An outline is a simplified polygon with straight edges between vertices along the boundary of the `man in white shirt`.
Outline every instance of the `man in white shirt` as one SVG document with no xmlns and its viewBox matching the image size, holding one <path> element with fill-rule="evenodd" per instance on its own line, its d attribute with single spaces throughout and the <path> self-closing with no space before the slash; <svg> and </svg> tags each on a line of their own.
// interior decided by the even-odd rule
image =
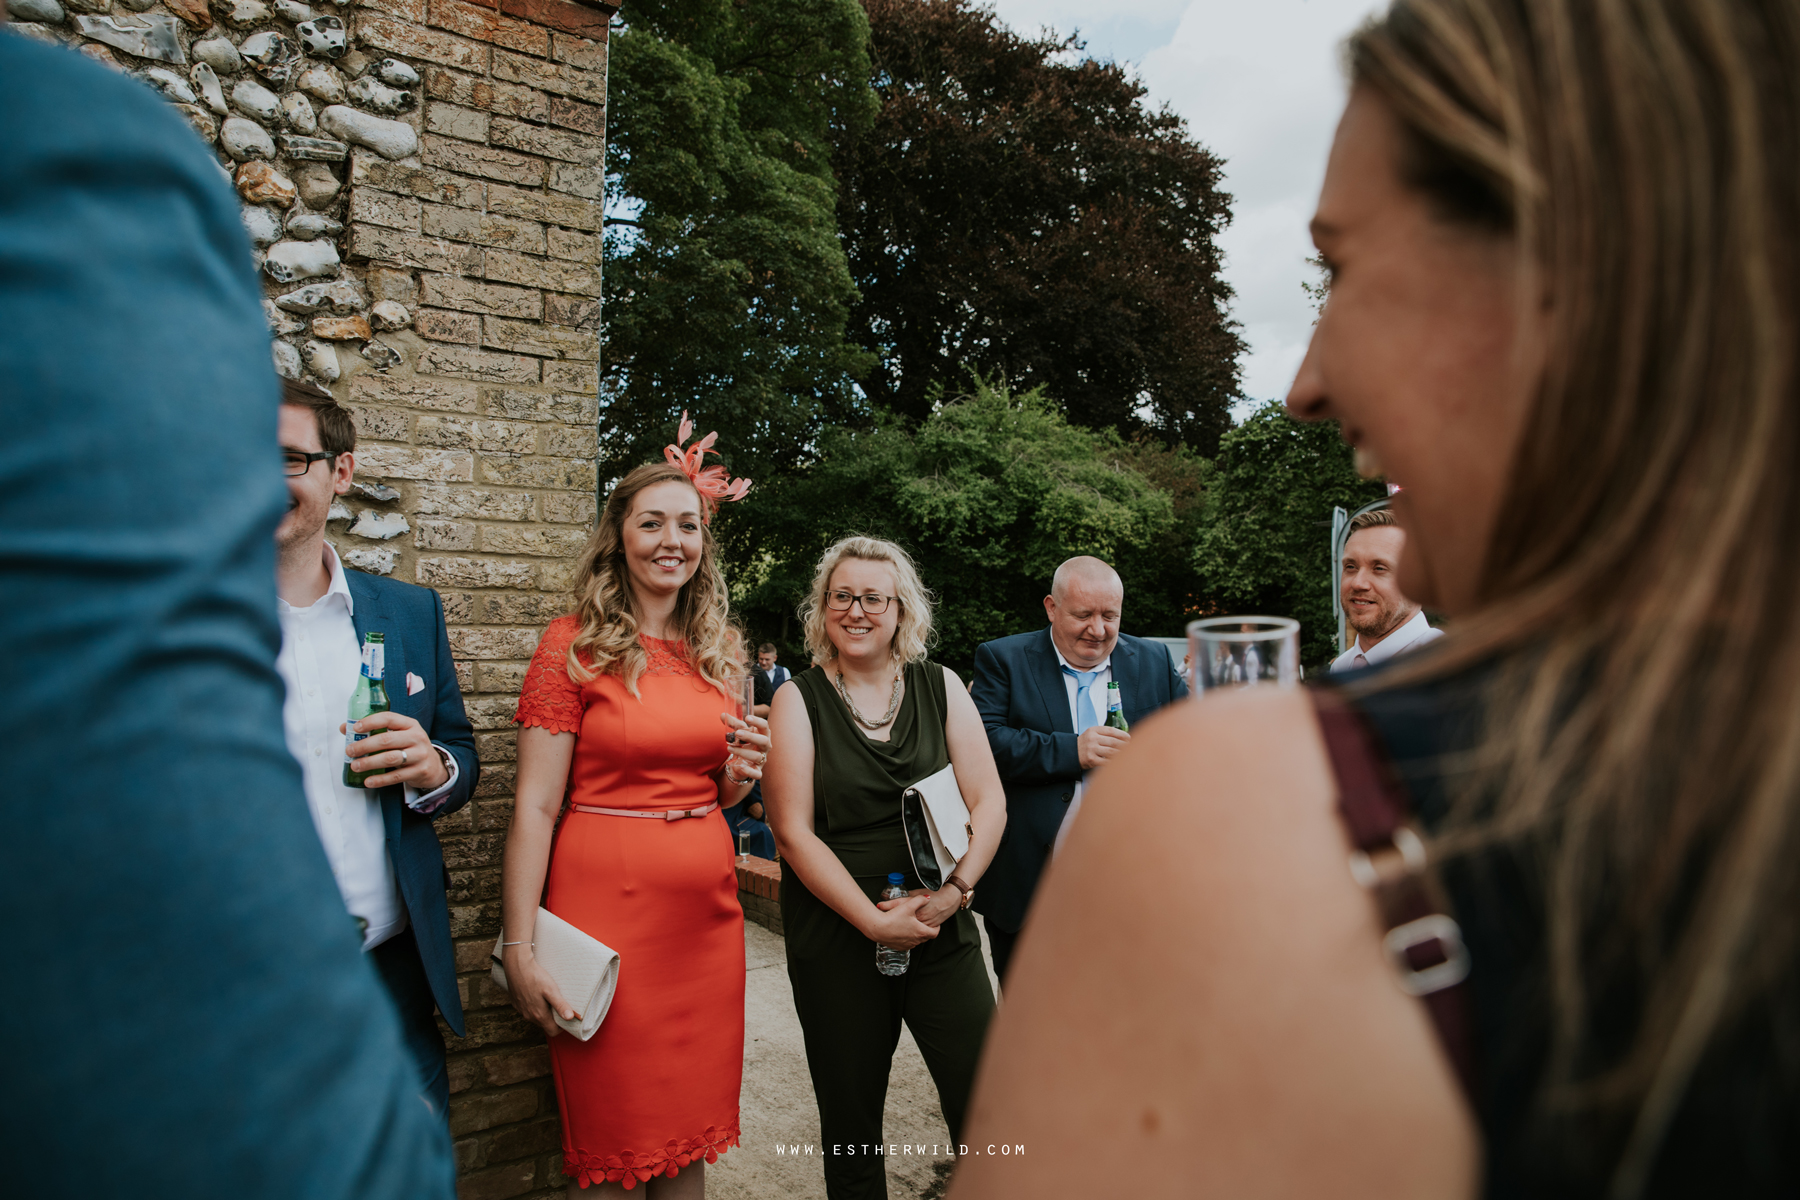
<svg viewBox="0 0 1800 1200">
<path fill-rule="evenodd" d="M 479 770 L 436 592 L 344 568 L 324 535 L 331 502 L 350 488 L 355 466 L 353 421 L 329 394 L 311 384 L 286 382 L 278 425 L 291 506 L 277 530 L 277 585 L 283 642 L 276 666 L 287 687 L 283 713 L 288 748 L 301 766 L 307 805 L 350 917 L 399 1011 L 408 1047 L 419 1066 L 423 1092 L 441 1115 L 449 1097 L 444 1047 L 435 1011 L 460 1035 L 464 1030 L 446 902 L 447 873 L 431 821 L 468 803 Z M 356 723 L 361 738 L 346 748 L 348 704 L 363 671 L 362 636 L 371 631 L 385 636 L 383 680 L 391 708 Z M 350 753 L 361 772 L 374 771 L 360 788 L 344 782 Z"/>
<path fill-rule="evenodd" d="M 757 657 L 758 668 L 769 680 L 771 691 L 779 689 L 791 676 L 787 668 L 777 665 L 777 649 L 772 643 L 764 643 L 758 648 Z"/>
<path fill-rule="evenodd" d="M 1381 509 L 1354 517 L 1343 551 L 1340 597 L 1346 616 L 1346 623 L 1356 636 L 1349 648 L 1331 663 L 1330 671 L 1337 672 L 1372 666 L 1442 636 L 1442 631 L 1431 627 L 1420 607 L 1401 594 L 1397 584 L 1400 555 L 1404 550 L 1405 534 L 1389 510 Z"/>
<path fill-rule="evenodd" d="M 977 647 L 971 695 L 982 717 L 1007 796 L 1008 824 L 1000 846 L 972 903 L 984 920 L 996 972 L 1003 979 L 1041 873 L 1065 820 L 1079 803 L 1084 775 L 1124 749 L 1131 735 L 1105 726 L 1108 683 L 1119 683 L 1123 716 L 1133 725 L 1188 692 L 1164 646 L 1120 633 L 1124 595 L 1123 582 L 1111 566 L 1096 558 L 1081 555 L 1059 565 L 1044 603 L 1049 625 L 1045 629 L 988 642 Z"/>
</svg>

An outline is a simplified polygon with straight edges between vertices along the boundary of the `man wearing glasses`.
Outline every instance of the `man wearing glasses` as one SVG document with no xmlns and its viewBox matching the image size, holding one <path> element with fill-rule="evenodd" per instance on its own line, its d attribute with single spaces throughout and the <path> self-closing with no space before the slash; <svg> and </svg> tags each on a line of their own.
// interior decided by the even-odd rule
<svg viewBox="0 0 1800 1200">
<path fill-rule="evenodd" d="M 277 667 L 287 687 L 283 715 L 289 749 L 301 766 L 309 810 L 349 913 L 400 1014 L 408 1046 L 419 1067 L 423 1093 L 440 1116 L 448 1109 L 446 1054 L 435 1012 L 460 1036 L 464 1031 L 447 910 L 447 875 L 432 821 L 467 804 L 480 770 L 451 655 L 441 601 L 435 591 L 344 568 L 324 534 L 332 502 L 351 488 L 356 430 L 349 413 L 316 385 L 285 381 L 278 426 L 291 507 L 277 529 L 277 586 L 283 639 Z M 376 770 L 363 789 L 345 784 L 347 706 L 360 674 L 362 637 L 371 632 L 385 635 L 385 684 L 392 710 L 363 718 L 357 730 L 369 735 L 353 745 L 360 771 Z"/>
<path fill-rule="evenodd" d="M 1105 726 L 1107 684 L 1119 683 L 1123 715 L 1131 726 L 1188 692 L 1163 646 L 1120 633 L 1124 586 L 1114 568 L 1097 558 L 1081 555 L 1057 568 L 1045 606 L 1049 627 L 984 643 L 977 648 L 971 696 L 983 720 L 1006 793 L 1009 823 L 974 906 L 983 916 L 997 975 L 1003 980 L 1040 876 L 1065 820 L 1079 804 L 1084 775 L 1124 749 L 1130 734 Z"/>
</svg>

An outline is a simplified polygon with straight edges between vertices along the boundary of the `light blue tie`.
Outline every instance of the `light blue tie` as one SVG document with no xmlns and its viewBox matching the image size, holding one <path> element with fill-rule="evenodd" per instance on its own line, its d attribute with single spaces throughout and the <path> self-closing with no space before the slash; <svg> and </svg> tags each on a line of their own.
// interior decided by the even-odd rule
<svg viewBox="0 0 1800 1200">
<path fill-rule="evenodd" d="M 1075 731 L 1078 735 L 1089 728 L 1100 724 L 1092 700 L 1090 689 L 1100 672 L 1079 672 L 1066 666 L 1060 667 L 1064 674 L 1076 680 L 1078 684 L 1075 708 L 1077 727 Z"/>
</svg>

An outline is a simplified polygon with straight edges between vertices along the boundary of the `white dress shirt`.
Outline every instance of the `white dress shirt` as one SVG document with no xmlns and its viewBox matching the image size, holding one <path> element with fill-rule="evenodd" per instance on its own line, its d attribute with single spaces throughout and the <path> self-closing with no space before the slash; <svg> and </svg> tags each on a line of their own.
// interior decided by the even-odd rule
<svg viewBox="0 0 1800 1200">
<path fill-rule="evenodd" d="M 1431 627 L 1422 610 L 1375 645 L 1366 650 L 1361 649 L 1360 637 L 1342 654 L 1331 663 L 1330 671 L 1337 672 L 1378 664 L 1403 652 L 1423 645 L 1443 635 L 1444 631 Z"/>
<path fill-rule="evenodd" d="M 1095 668 L 1096 675 L 1088 690 L 1095 715 L 1100 723 L 1104 724 L 1107 712 L 1106 689 L 1112 679 L 1109 656 Z M 1086 777 L 1074 784 L 1071 800 L 1053 845 L 1053 853 L 1059 849 L 1081 805 Z M 1079 681 L 1065 672 L 1058 672 L 1062 674 L 1071 715 L 1071 726 L 1078 738 L 1082 731 L 1078 709 Z M 1071 670 L 1080 670 L 1065 658 L 1052 640 L 1059 667 Z"/>
<path fill-rule="evenodd" d="M 276 666 L 286 686 L 283 714 L 287 747 L 302 767 L 304 790 L 311 816 L 348 911 L 364 922 L 365 951 L 404 931 L 408 922 L 393 866 L 387 852 L 385 827 L 377 792 L 348 786 L 343 782 L 346 736 L 338 729 L 347 719 L 349 702 L 361 673 L 361 653 L 353 618 L 354 601 L 335 550 L 327 543 L 324 553 L 331 577 L 328 591 L 309 607 L 298 608 L 278 600 L 283 639 Z M 451 771 L 450 781 L 423 797 L 408 787 L 405 800 L 411 807 L 429 809 L 458 776 L 454 758 L 446 755 Z"/>
<path fill-rule="evenodd" d="M 1089 695 L 1096 718 L 1103 724 L 1106 718 L 1106 687 L 1112 680 L 1109 656 L 1095 668 L 1095 678 L 1089 689 Z M 1079 680 L 1062 672 L 1071 718 L 1071 727 L 1078 736 L 1082 732 L 1077 707 Z M 1077 671 L 1081 670 L 1067 660 L 1052 641 L 1052 646 L 1055 651 L 1059 667 Z"/>
</svg>

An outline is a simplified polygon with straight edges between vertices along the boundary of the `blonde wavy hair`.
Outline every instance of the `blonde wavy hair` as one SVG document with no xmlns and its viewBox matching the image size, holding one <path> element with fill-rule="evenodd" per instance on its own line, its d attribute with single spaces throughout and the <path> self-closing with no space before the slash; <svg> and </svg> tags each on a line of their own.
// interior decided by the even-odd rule
<svg viewBox="0 0 1800 1200">
<path fill-rule="evenodd" d="M 890 652 L 896 660 L 907 664 L 924 658 L 933 639 L 931 595 L 922 583 L 912 559 L 901 546 L 885 540 L 860 536 L 844 537 L 827 549 L 817 567 L 809 594 L 800 611 L 806 644 L 815 665 L 827 662 L 836 656 L 836 649 L 828 637 L 826 596 L 834 572 L 846 559 L 887 563 L 894 569 L 899 613 Z"/>
<path fill-rule="evenodd" d="M 582 627 L 569 648 L 567 665 L 571 678 L 582 683 L 601 674 L 618 674 L 634 697 L 639 697 L 638 682 L 649 661 L 639 640 L 640 620 L 629 581 L 623 545 L 623 526 L 639 493 L 660 483 L 675 482 L 692 489 L 692 483 L 682 471 L 664 462 L 642 465 L 626 475 L 611 491 L 583 553 L 576 588 L 576 612 Z M 687 660 L 704 679 L 729 697 L 736 695 L 736 681 L 745 674 L 744 638 L 730 620 L 727 586 L 717 560 L 716 546 L 710 526 L 702 523 L 702 556 L 694 573 L 678 594 L 674 618 L 675 631 L 685 646 Z"/>
</svg>

